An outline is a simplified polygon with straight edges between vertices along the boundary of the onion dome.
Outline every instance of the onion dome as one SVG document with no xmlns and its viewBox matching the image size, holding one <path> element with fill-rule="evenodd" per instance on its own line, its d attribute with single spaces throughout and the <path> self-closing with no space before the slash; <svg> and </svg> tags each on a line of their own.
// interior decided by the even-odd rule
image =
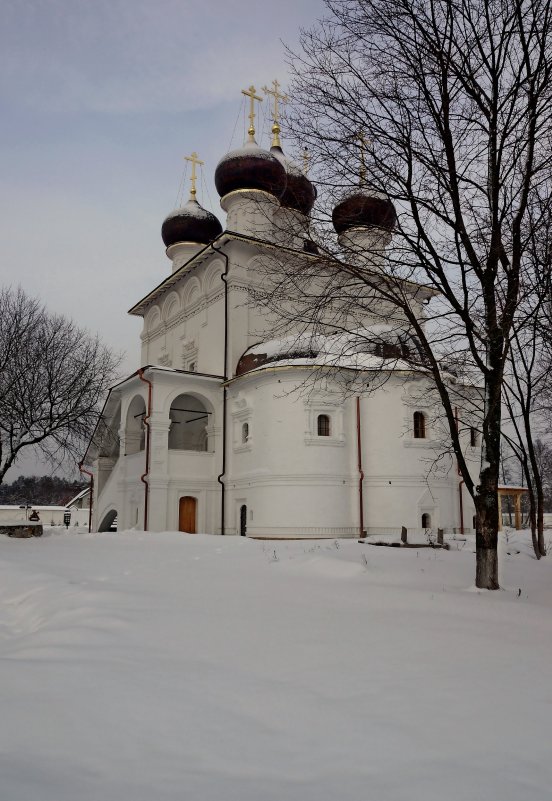
<svg viewBox="0 0 552 801">
<path fill-rule="evenodd" d="M 283 193 L 280 198 L 281 205 L 285 207 L 298 211 L 307 216 L 312 209 L 317 195 L 316 189 L 307 176 L 303 173 L 299 167 L 286 157 L 279 145 L 273 145 L 270 152 L 278 159 L 285 169 L 287 178 L 287 184 Z"/>
<path fill-rule="evenodd" d="M 190 197 L 187 203 L 182 207 L 169 214 L 163 223 L 161 233 L 163 241 L 166 247 L 182 242 L 189 242 L 207 244 L 217 237 L 222 231 L 222 226 L 216 216 L 202 207 L 194 197 Z"/>
<path fill-rule="evenodd" d="M 319 250 L 318 245 L 311 239 L 305 239 L 303 242 L 303 251 L 312 255 L 319 255 Z"/>
<path fill-rule="evenodd" d="M 216 168 L 215 175 L 215 183 L 219 196 L 222 197 L 238 189 L 247 189 L 260 190 L 271 194 L 278 198 L 282 195 L 286 187 L 286 170 L 276 156 L 258 146 L 255 141 L 249 141 L 241 148 L 230 152 L 222 158 Z"/>
<path fill-rule="evenodd" d="M 355 191 L 337 204 L 332 213 L 332 222 L 337 233 L 341 234 L 350 229 L 362 227 L 374 227 L 391 232 L 395 225 L 397 217 L 395 207 L 389 198 L 384 195 L 366 187 Z"/>
</svg>

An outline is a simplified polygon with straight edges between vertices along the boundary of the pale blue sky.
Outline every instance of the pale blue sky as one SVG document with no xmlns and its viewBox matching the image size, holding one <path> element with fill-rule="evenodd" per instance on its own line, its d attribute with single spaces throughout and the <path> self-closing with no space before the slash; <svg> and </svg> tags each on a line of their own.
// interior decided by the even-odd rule
<svg viewBox="0 0 552 801">
<path fill-rule="evenodd" d="M 41 297 L 50 309 L 68 314 L 92 331 L 98 331 L 109 345 L 127 352 L 126 371 L 139 367 L 139 321 L 126 315 L 126 310 L 171 271 L 159 233 L 163 219 L 174 207 L 184 167 L 183 156 L 196 149 L 206 163 L 205 172 L 210 198 L 205 194 L 199 199 L 222 217 L 212 179 L 217 161 L 229 148 L 237 118 L 233 146 L 241 144 L 244 120 L 238 117 L 242 100 L 240 90 L 254 83 L 257 88 L 277 78 L 285 85 L 287 72 L 281 40 L 294 46 L 300 26 L 308 26 L 324 13 L 323 0 L 256 0 L 202 0 L 109 0 L 4 0 L 0 5 L 0 227 L 1 284 L 20 284 L 28 292 Z"/>
</svg>

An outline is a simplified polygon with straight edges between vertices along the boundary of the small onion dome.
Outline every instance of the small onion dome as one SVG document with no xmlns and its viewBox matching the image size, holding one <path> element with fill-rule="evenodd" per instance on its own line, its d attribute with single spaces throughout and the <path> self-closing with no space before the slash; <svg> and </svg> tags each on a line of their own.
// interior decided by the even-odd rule
<svg viewBox="0 0 552 801">
<path fill-rule="evenodd" d="M 265 191 L 279 198 L 286 188 L 286 171 L 278 159 L 271 153 L 261 148 L 254 142 L 248 142 L 241 148 L 230 152 L 221 159 L 216 168 L 215 175 L 215 184 L 220 198 L 238 189 L 253 189 Z"/>
<path fill-rule="evenodd" d="M 372 192 L 366 189 L 360 189 L 349 195 L 334 208 L 332 214 L 332 221 L 336 232 L 340 234 L 352 228 L 365 227 L 374 227 L 390 231 L 394 228 L 396 221 L 396 210 L 390 199 L 380 193 Z"/>
<path fill-rule="evenodd" d="M 312 183 L 299 167 L 286 157 L 282 150 L 279 146 L 272 146 L 270 152 L 274 154 L 284 167 L 287 177 L 287 184 L 284 192 L 280 199 L 282 206 L 298 211 L 307 216 L 312 209 L 317 195 L 316 189 Z"/>
<path fill-rule="evenodd" d="M 303 251 L 312 255 L 319 255 L 319 250 L 318 246 L 313 240 L 309 239 L 305 239 L 303 242 Z"/>
<path fill-rule="evenodd" d="M 207 244 L 217 237 L 222 231 L 222 226 L 216 216 L 202 207 L 194 198 L 190 198 L 184 206 L 169 214 L 163 223 L 161 233 L 164 243 L 167 248 L 179 242 L 191 242 L 203 244 Z"/>
</svg>

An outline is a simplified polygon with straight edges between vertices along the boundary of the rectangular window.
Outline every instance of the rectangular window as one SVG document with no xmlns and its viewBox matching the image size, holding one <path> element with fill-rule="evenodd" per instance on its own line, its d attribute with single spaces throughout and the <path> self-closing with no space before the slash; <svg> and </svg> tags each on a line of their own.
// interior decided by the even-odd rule
<svg viewBox="0 0 552 801">
<path fill-rule="evenodd" d="M 425 416 L 422 412 L 416 411 L 413 416 L 413 432 L 414 438 L 426 438 L 425 420 Z"/>
</svg>

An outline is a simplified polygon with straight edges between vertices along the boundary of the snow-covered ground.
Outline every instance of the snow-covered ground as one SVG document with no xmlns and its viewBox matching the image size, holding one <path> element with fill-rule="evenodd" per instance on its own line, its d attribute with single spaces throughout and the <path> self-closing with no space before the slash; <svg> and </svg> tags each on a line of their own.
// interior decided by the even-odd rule
<svg viewBox="0 0 552 801">
<path fill-rule="evenodd" d="M 552 561 L 532 559 L 526 539 L 511 537 L 503 565 L 503 592 L 475 592 L 473 543 L 456 543 L 462 550 L 399 549 L 330 541 L 273 543 L 201 535 L 125 533 L 91 535 L 50 531 L 41 540 L 0 540 L 0 801 L 372 801 L 547 801 L 552 795 Z"/>
</svg>

